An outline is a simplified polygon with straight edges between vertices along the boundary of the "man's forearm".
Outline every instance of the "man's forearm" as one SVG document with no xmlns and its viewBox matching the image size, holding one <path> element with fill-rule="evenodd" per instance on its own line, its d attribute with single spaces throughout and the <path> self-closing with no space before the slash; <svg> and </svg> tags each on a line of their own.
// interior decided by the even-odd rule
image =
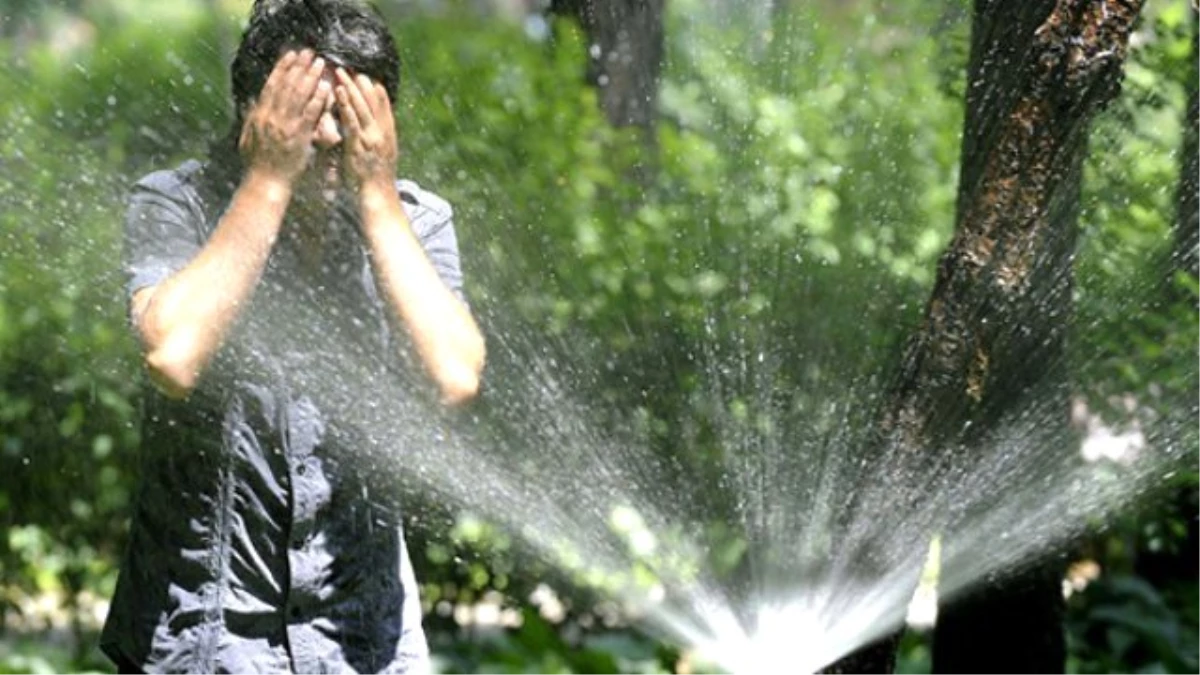
<svg viewBox="0 0 1200 675">
<path fill-rule="evenodd" d="M 249 172 L 243 180 L 218 226 L 201 252 L 183 269 L 159 285 L 139 292 L 134 298 L 133 316 L 143 342 L 146 362 L 153 378 L 169 395 L 182 396 L 190 392 L 256 286 L 279 231 L 291 194 L 287 182 Z"/>
<path fill-rule="evenodd" d="M 389 305 L 408 332 L 414 347 L 426 371 L 438 388 L 445 403 L 452 405 L 464 402 L 476 394 L 485 356 L 484 342 L 477 325 L 467 308 L 442 280 L 421 246 L 402 208 L 394 186 L 380 184 L 364 185 L 360 192 L 360 204 L 364 231 L 371 253 L 373 267 Z"/>
</svg>

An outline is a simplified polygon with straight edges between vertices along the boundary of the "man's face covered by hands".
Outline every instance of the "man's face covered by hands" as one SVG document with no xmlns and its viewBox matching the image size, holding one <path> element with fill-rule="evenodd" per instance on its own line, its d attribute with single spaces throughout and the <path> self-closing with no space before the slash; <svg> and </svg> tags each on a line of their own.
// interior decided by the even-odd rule
<svg viewBox="0 0 1200 675">
<path fill-rule="evenodd" d="M 356 74 L 307 48 L 285 50 L 247 113 L 238 147 L 249 169 L 291 186 L 294 199 L 305 204 L 334 202 L 342 191 L 358 195 L 364 187 L 391 189 L 398 152 L 391 100 L 384 86 L 364 74 Z"/>
<path fill-rule="evenodd" d="M 250 21 L 230 70 L 234 99 L 242 110 L 237 147 L 243 171 L 255 171 L 289 186 L 293 200 L 318 204 L 363 193 L 363 187 L 391 189 L 398 155 L 392 101 L 399 84 L 399 57 L 392 37 L 379 11 L 359 0 L 256 0 Z"/>
</svg>

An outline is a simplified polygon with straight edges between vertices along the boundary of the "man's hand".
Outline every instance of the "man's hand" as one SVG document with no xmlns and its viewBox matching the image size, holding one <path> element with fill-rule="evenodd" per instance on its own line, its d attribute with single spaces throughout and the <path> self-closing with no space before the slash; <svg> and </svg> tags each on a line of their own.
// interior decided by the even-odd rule
<svg viewBox="0 0 1200 675">
<path fill-rule="evenodd" d="M 344 69 L 339 67 L 336 71 L 337 82 L 336 91 L 340 119 L 345 136 L 343 143 L 345 178 L 356 193 L 369 186 L 394 192 L 395 171 L 398 155 L 395 123 L 391 104 L 385 87 L 362 74 L 353 77 Z"/>
<path fill-rule="evenodd" d="M 279 180 L 290 186 L 306 169 L 312 149 L 312 140 L 317 122 L 327 105 L 331 93 L 329 84 L 321 80 L 326 63 L 309 49 L 298 52 L 288 51 L 277 63 L 245 120 L 239 142 L 239 148 L 249 172 L 256 172 L 273 179 Z"/>
</svg>

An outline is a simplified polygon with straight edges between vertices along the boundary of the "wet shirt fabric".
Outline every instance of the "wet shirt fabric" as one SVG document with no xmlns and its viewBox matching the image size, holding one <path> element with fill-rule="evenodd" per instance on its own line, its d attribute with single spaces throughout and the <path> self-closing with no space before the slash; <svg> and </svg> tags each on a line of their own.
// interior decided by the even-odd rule
<svg viewBox="0 0 1200 675">
<path fill-rule="evenodd" d="M 394 377 L 402 351 L 392 340 L 396 333 L 377 288 L 355 221 L 343 222 L 320 266 L 308 270 L 300 254 L 277 242 L 252 300 L 189 399 L 179 402 L 148 391 L 143 414 L 142 471 L 127 550 L 100 645 L 115 661 L 151 672 L 425 672 L 430 668 L 416 587 L 396 505 L 378 497 L 369 467 L 358 461 L 354 429 L 340 429 L 329 392 L 350 389 L 316 385 L 347 373 L 361 380 L 352 388 L 370 395 L 373 378 Z M 126 217 L 126 268 L 129 294 L 162 282 L 186 265 L 203 247 L 224 209 L 200 187 L 204 166 L 193 160 L 174 170 L 152 173 L 135 184 Z M 445 283 L 461 296 L 461 277 L 451 211 L 446 202 L 406 180 L 396 185 L 416 235 Z M 324 355 L 348 348 L 355 358 L 329 362 Z M 430 451 L 435 439 L 426 447 L 395 447 L 397 453 Z"/>
</svg>

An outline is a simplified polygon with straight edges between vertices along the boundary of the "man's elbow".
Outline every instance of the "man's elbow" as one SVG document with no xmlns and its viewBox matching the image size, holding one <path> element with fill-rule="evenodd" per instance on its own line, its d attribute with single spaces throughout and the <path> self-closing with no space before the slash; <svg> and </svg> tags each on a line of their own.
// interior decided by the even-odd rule
<svg viewBox="0 0 1200 675">
<path fill-rule="evenodd" d="M 481 384 L 484 356 L 481 346 L 478 355 L 470 359 L 464 359 L 455 363 L 444 369 L 442 375 L 439 379 L 439 388 L 443 405 L 450 407 L 458 407 L 469 403 L 478 396 Z"/>
<path fill-rule="evenodd" d="M 163 394 L 173 399 L 184 399 L 190 396 L 196 385 L 199 377 L 198 368 L 189 359 L 172 356 L 169 351 L 161 347 L 147 352 L 144 359 L 145 365 L 152 381 Z"/>
<path fill-rule="evenodd" d="M 469 379 L 464 377 L 449 381 L 444 381 L 441 386 L 441 403 L 447 407 L 453 408 L 463 406 L 475 399 L 478 394 L 479 386 L 479 378 Z"/>
</svg>

